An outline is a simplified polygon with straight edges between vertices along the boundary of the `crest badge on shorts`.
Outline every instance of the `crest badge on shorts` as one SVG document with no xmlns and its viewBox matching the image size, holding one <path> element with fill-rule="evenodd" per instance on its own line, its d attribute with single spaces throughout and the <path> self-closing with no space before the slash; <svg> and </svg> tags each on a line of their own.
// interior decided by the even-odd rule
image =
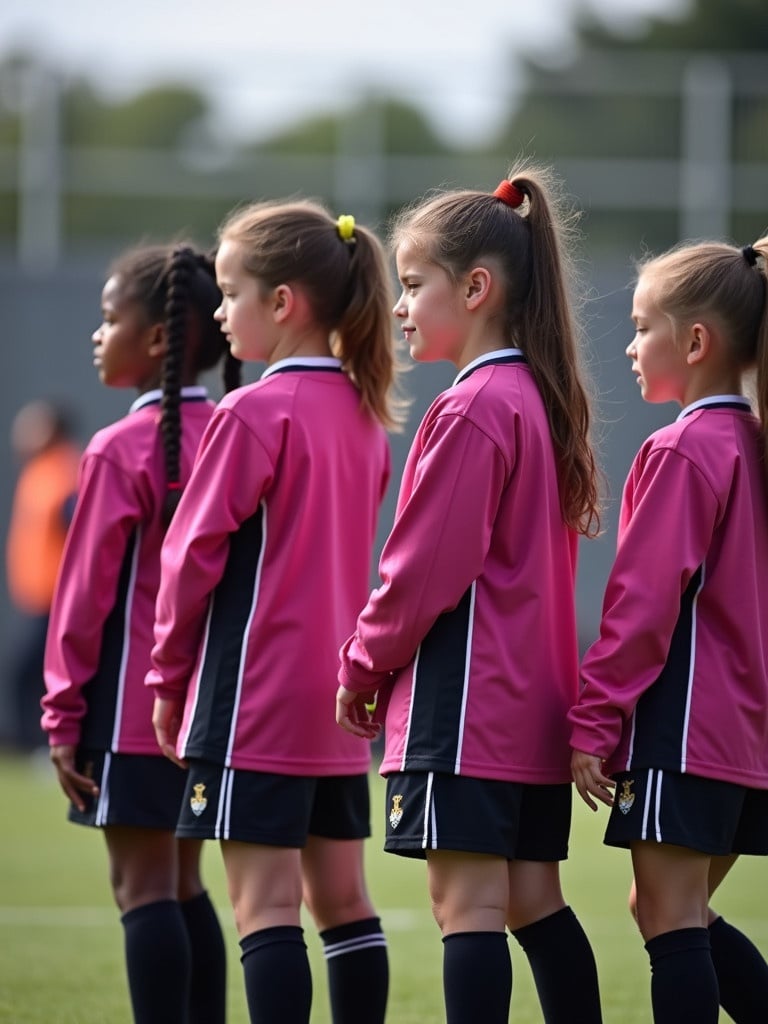
<svg viewBox="0 0 768 1024">
<path fill-rule="evenodd" d="M 617 802 L 620 812 L 625 815 L 628 814 L 635 801 L 635 794 L 629 790 L 632 785 L 634 780 L 624 780 L 621 785 L 621 792 L 619 793 Z"/>
<path fill-rule="evenodd" d="M 195 816 L 199 816 L 203 813 L 207 806 L 208 801 L 204 794 L 205 784 L 201 783 L 193 784 L 194 795 L 190 799 L 190 807 Z"/>
<path fill-rule="evenodd" d="M 403 796 L 399 794 L 392 796 L 392 807 L 389 816 L 389 822 L 393 830 L 396 829 L 400 822 L 403 816 L 402 802 Z"/>
</svg>

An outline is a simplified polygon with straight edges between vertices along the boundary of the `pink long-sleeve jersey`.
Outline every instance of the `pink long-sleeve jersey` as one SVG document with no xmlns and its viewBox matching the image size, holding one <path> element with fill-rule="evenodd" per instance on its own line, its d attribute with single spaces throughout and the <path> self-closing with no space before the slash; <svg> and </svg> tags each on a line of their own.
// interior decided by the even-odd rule
<svg viewBox="0 0 768 1024">
<path fill-rule="evenodd" d="M 177 753 L 241 769 L 292 775 L 351 775 L 366 771 L 370 762 L 369 746 L 337 728 L 334 707 L 339 645 L 351 630 L 368 593 L 377 516 L 389 476 L 389 447 L 384 429 L 361 406 L 360 393 L 334 359 L 290 359 L 272 365 L 259 382 L 233 392 L 220 403 L 203 440 L 195 467 L 164 543 L 152 669 L 146 680 L 151 690 L 167 698 L 186 699 Z"/>
<path fill-rule="evenodd" d="M 717 395 L 686 407 L 676 422 L 654 433 L 641 447 L 629 474 L 623 493 L 616 560 L 607 582 L 600 636 L 585 656 L 582 667 L 584 690 L 571 715 L 573 748 L 605 758 L 609 772 L 648 768 L 695 774 L 757 788 L 768 788 L 768 499 L 759 425 L 744 398 Z"/>
<path fill-rule="evenodd" d="M 128 416 L 95 434 L 81 460 L 76 507 L 59 572 L 47 636 L 42 724 L 51 744 L 81 744 L 91 749 L 136 754 L 160 754 L 151 722 L 152 697 L 143 685 L 153 640 L 154 607 L 160 576 L 160 550 L 163 536 L 162 507 L 166 491 L 166 476 L 158 421 L 161 393 L 153 390 L 135 401 Z M 187 480 L 197 446 L 214 408 L 202 387 L 182 389 L 181 481 Z"/>
<path fill-rule="evenodd" d="M 386 747 L 381 772 L 421 770 L 531 783 L 556 783 L 570 781 L 567 712 L 577 694 L 578 664 L 574 591 L 577 537 L 563 522 L 554 451 L 543 401 L 521 352 L 513 349 L 495 353 L 471 363 L 428 410 L 415 438 L 405 467 L 394 527 L 381 555 L 381 583 L 358 618 L 356 633 L 343 646 L 339 682 L 356 692 L 379 691 L 378 715 L 385 718 Z"/>
</svg>

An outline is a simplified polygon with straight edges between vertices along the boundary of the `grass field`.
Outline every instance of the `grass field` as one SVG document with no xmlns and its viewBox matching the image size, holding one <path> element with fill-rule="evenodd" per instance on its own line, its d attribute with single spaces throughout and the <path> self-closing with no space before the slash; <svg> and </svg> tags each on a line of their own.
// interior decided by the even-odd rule
<svg viewBox="0 0 768 1024">
<path fill-rule="evenodd" d="M 102 839 L 92 830 L 75 827 L 65 821 L 65 803 L 46 761 L 0 756 L 0 790 L 5 819 L 0 847 L 0 1022 L 23 1024 L 131 1024 L 122 958 L 122 933 L 107 881 L 106 856 Z M 629 875 L 628 855 L 601 845 L 604 816 L 594 816 L 579 803 L 575 813 L 571 858 L 564 867 L 565 893 L 592 939 L 600 974 L 605 1024 L 646 1024 L 650 1021 L 647 957 L 625 909 Z M 429 911 L 423 864 L 382 854 L 379 833 L 369 844 L 368 865 L 370 885 L 389 939 L 391 968 L 390 1023 L 395 1024 L 437 1024 L 442 1020 L 441 943 Z M 742 926 L 768 954 L 768 902 L 765 861 L 754 858 L 745 860 L 726 883 L 716 905 L 724 915 Z M 221 915 L 229 952 L 229 1024 L 247 1024 L 236 935 L 232 924 L 218 848 L 212 843 L 206 853 L 206 878 Z M 510 940 L 515 979 L 510 1020 L 514 1024 L 539 1024 L 542 1020 L 527 964 L 515 942 Z M 323 960 L 318 940 L 309 921 L 305 924 L 315 983 L 313 1024 L 329 1024 Z M 383 793 L 379 779 L 373 781 L 376 816 L 381 817 Z"/>
</svg>

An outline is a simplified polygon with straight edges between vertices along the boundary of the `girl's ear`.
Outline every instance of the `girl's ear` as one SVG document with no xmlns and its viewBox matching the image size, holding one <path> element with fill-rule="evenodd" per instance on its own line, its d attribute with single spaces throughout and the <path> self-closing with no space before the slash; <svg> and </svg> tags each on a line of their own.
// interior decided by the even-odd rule
<svg viewBox="0 0 768 1024">
<path fill-rule="evenodd" d="M 688 328 L 686 360 L 689 365 L 694 365 L 702 361 L 708 354 L 710 350 L 712 342 L 711 332 L 708 326 L 697 321 Z"/>
<path fill-rule="evenodd" d="M 147 353 L 154 358 L 163 358 L 167 350 L 167 335 L 164 323 L 160 322 L 150 326 L 148 330 Z"/>
<path fill-rule="evenodd" d="M 487 299 L 492 287 L 493 279 L 491 272 L 485 267 L 479 266 L 469 271 L 466 277 L 465 300 L 468 309 L 475 309 Z"/>
<path fill-rule="evenodd" d="M 277 286 L 273 289 L 269 299 L 271 306 L 272 313 L 276 323 L 282 322 L 290 315 L 294 308 L 296 303 L 296 295 L 290 285 L 282 284 Z"/>
</svg>

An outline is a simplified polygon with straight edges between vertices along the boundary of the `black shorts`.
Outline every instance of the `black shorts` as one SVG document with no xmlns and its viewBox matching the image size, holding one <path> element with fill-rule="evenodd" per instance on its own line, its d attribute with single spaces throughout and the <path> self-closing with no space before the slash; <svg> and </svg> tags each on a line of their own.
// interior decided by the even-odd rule
<svg viewBox="0 0 768 1024">
<path fill-rule="evenodd" d="M 714 856 L 737 854 L 768 855 L 768 790 L 758 790 L 723 781 L 655 769 L 645 769 L 633 772 L 616 773 L 613 777 L 616 782 L 615 798 L 604 840 L 607 845 L 628 848 L 633 841 L 646 840 L 681 846 Z"/>
<path fill-rule="evenodd" d="M 77 750 L 76 765 L 78 771 L 94 779 L 101 790 L 97 798 L 85 797 L 85 811 L 81 812 L 70 803 L 68 816 L 70 821 L 93 827 L 117 826 L 142 827 L 174 831 L 185 786 L 186 772 L 163 756 L 122 754 L 99 751 Z"/>
<path fill-rule="evenodd" d="M 207 762 L 191 760 L 176 833 L 181 838 L 220 839 L 296 848 L 302 848 L 310 835 L 332 839 L 362 839 L 370 836 L 368 775 L 316 777 L 292 776 L 233 769 Z"/>
<path fill-rule="evenodd" d="M 385 851 L 407 856 L 424 858 L 429 850 L 450 850 L 495 855 L 509 860 L 558 861 L 567 859 L 571 816 L 571 784 L 537 785 L 465 777 L 439 773 L 407 772 L 390 774 L 387 779 Z"/>
</svg>

